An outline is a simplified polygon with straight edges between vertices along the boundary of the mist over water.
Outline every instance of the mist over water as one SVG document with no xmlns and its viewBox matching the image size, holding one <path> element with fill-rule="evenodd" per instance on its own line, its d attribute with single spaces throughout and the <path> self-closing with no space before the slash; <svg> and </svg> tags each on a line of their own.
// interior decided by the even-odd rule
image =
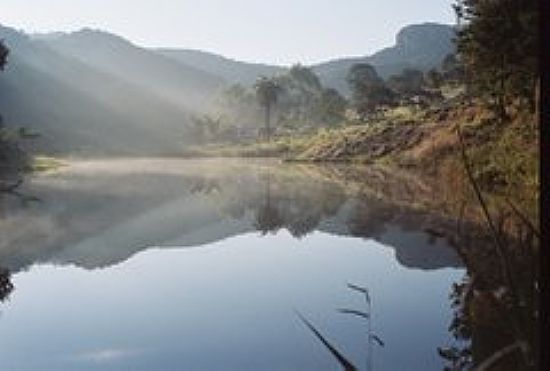
<svg viewBox="0 0 550 371">
<path fill-rule="evenodd" d="M 373 2 L 286 1 L 268 5 L 257 1 L 102 1 L 58 0 L 38 7 L 35 0 L 2 0 L 0 32 L 0 370 L 432 370 L 493 369 L 501 371 L 537 370 L 540 356 L 540 241 L 539 136 L 540 90 L 538 21 L 540 10 L 536 1 L 473 1 Z"/>
<path fill-rule="evenodd" d="M 22 204 L 19 199 L 5 198 L 3 204 L 5 219 L 1 226 L 3 236 L 0 253 L 5 265 L 11 261 L 19 262 L 7 266 L 16 270 L 33 263 L 33 258 L 20 268 L 19 261 L 31 252 L 37 252 L 34 260 L 75 263 L 89 268 L 102 267 L 125 259 L 142 249 L 152 246 L 187 246 L 200 245 L 247 232 L 258 231 L 265 235 L 285 228 L 298 239 L 316 230 L 334 234 L 376 239 L 398 248 L 398 259 L 415 267 L 435 268 L 449 266 L 460 266 L 460 261 L 453 251 L 441 246 L 441 240 L 430 238 L 424 231 L 429 225 L 446 226 L 445 220 L 411 210 L 369 194 L 366 189 L 352 189 L 369 183 L 342 183 L 340 171 L 347 167 L 339 167 L 281 164 L 276 161 L 150 159 L 84 160 L 74 162 L 56 174 L 35 176 L 21 189 L 38 200 Z M 373 180 L 370 185 L 374 191 L 379 186 Z M 398 187 L 399 181 L 389 179 L 383 182 L 393 182 Z M 93 263 L 88 259 L 97 260 L 101 255 L 104 260 Z M 426 256 L 415 258 L 415 251 Z M 407 246 L 410 239 L 413 246 Z"/>
<path fill-rule="evenodd" d="M 362 297 L 346 287 L 347 282 L 368 286 L 373 302 L 373 325 L 387 346 L 375 350 L 374 363 L 376 369 L 441 369 L 442 363 L 436 349 L 447 341 L 451 313 L 448 298 L 451 284 L 463 277 L 462 262 L 443 237 L 434 240 L 423 230 L 429 217 L 369 195 L 367 182 L 358 193 L 357 183 L 343 183 L 337 175 L 343 168 L 280 164 L 275 161 L 140 159 L 75 161 L 58 173 L 33 177 L 21 191 L 41 201 L 26 203 L 10 198 L 2 200 L 0 261 L 11 273 L 14 290 L 1 306 L 0 333 L 2 367 L 20 370 L 63 369 L 229 369 L 302 370 L 337 369 L 337 363 L 299 320 L 294 311 L 299 310 L 356 365 L 366 364 L 365 328 L 359 319 L 336 312 L 341 307 L 365 309 Z M 423 334 L 413 342 L 405 334 Z"/>
<path fill-rule="evenodd" d="M 187 147 L 204 142 L 204 131 L 215 131 L 216 135 L 207 137 L 206 142 L 242 140 L 256 138 L 264 122 L 263 108 L 256 100 L 253 84 L 261 76 L 288 79 L 289 67 L 249 63 L 228 59 L 216 54 L 186 49 L 157 49 L 135 44 L 113 33 L 86 28 L 70 33 L 28 34 L 0 24 L 0 37 L 9 49 L 9 61 L 0 76 L 0 111 L 6 125 L 14 127 L 22 126 L 40 136 L 22 144 L 33 153 L 79 157 L 160 156 L 179 156 Z M 307 66 L 316 74 L 324 89 L 334 89 L 344 96 L 351 95 L 345 78 L 353 63 L 371 63 L 384 79 L 411 66 L 423 70 L 439 66 L 443 58 L 455 49 L 451 41 L 455 31 L 448 25 L 425 23 L 405 27 L 397 34 L 395 45 L 368 56 L 337 59 Z M 309 106 L 319 106 L 323 90 L 315 91 L 315 97 L 304 95 L 297 81 L 290 81 L 274 113 L 274 123 L 279 129 L 297 124 L 315 129 L 332 123 L 327 117 L 304 120 L 302 102 L 311 99 Z M 232 90 L 237 85 L 241 91 Z"/>
</svg>

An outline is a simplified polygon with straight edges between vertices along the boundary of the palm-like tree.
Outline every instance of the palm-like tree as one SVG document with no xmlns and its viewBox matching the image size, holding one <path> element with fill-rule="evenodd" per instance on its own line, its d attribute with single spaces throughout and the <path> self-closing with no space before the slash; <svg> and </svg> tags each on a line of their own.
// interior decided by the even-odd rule
<svg viewBox="0 0 550 371">
<path fill-rule="evenodd" d="M 266 137 L 269 142 L 270 139 L 270 132 L 271 108 L 277 101 L 278 94 L 280 90 L 280 86 L 276 82 L 275 80 L 264 76 L 259 78 L 256 82 L 254 86 L 256 92 L 256 96 L 260 105 L 264 108 L 265 112 L 265 123 Z"/>
</svg>

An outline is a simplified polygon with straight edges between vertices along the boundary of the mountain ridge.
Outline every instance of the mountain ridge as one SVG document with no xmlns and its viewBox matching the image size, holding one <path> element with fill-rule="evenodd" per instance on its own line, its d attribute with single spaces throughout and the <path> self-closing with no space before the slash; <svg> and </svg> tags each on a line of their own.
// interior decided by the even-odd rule
<svg viewBox="0 0 550 371">
<path fill-rule="evenodd" d="M 326 85 L 337 89 L 349 96 L 349 89 L 345 81 L 348 70 L 355 63 L 366 63 L 371 64 L 382 78 L 386 79 L 392 75 L 400 73 L 404 68 L 412 68 L 419 69 L 425 72 L 432 68 L 437 68 L 448 54 L 455 51 L 453 40 L 455 33 L 454 26 L 430 22 L 414 24 L 403 27 L 396 35 L 395 44 L 380 50 L 370 55 L 362 57 L 348 57 L 341 59 L 336 59 L 314 65 L 313 70 L 318 74 L 321 81 Z M 434 44 L 438 47 L 433 49 Z"/>
<path fill-rule="evenodd" d="M 105 71 L 122 79 L 153 91 L 160 96 L 183 108 L 202 107 L 208 106 L 208 98 L 222 86 L 226 84 L 225 79 L 189 65 L 176 62 L 170 58 L 161 56 L 137 45 L 117 35 L 104 31 L 85 28 L 75 32 L 59 34 L 55 37 L 46 38 L 42 39 L 49 47 L 63 55 L 72 57 L 95 68 Z"/>
<path fill-rule="evenodd" d="M 321 82 L 328 87 L 336 88 L 343 93 L 350 94 L 345 79 L 348 70 L 354 63 L 367 63 L 372 64 L 379 74 L 385 79 L 394 74 L 398 74 L 405 68 L 416 68 L 425 72 L 429 69 L 439 67 L 445 56 L 455 51 L 453 40 L 455 31 L 452 25 L 430 22 L 406 25 L 396 34 L 394 45 L 382 49 L 370 55 L 358 56 L 349 56 L 331 59 L 324 62 L 305 65 L 319 75 Z M 271 76 L 287 71 L 289 67 L 261 63 L 245 62 L 226 57 L 216 53 L 193 49 L 165 48 L 154 48 L 156 52 L 174 59 L 182 63 L 188 64 L 211 73 L 223 75 L 231 82 L 249 86 L 261 75 Z"/>
<path fill-rule="evenodd" d="M 224 76 L 230 81 L 248 86 L 252 85 L 258 76 L 263 75 L 273 75 L 285 71 L 287 67 L 258 63 L 245 62 L 229 58 L 216 53 L 193 49 L 165 48 L 151 49 L 160 54 L 177 61 L 201 69 Z"/>
<path fill-rule="evenodd" d="M 7 125 L 20 125 L 40 133 L 40 137 L 32 141 L 29 149 L 50 154 L 60 153 L 69 154 L 112 154 L 123 155 L 174 152 L 181 147 L 180 140 L 175 140 L 173 131 L 184 128 L 188 113 L 161 99 L 152 92 L 143 90 L 129 82 L 121 80 L 110 74 L 93 68 L 71 57 L 61 55 L 44 43 L 12 29 L 0 26 L 0 34 L 10 49 L 8 65 L 0 76 L 0 110 Z"/>
<path fill-rule="evenodd" d="M 138 46 L 120 36 L 104 31 L 86 28 L 71 33 L 28 34 L 0 25 L 0 38 L 4 39 L 10 49 L 7 68 L 0 76 L 0 107 L 5 123 L 26 126 L 42 135 L 32 143 L 31 149 L 48 154 L 80 154 L 155 155 L 180 153 L 186 143 L 193 143 L 189 128 L 191 116 L 209 112 L 210 105 L 222 89 L 232 83 L 240 83 L 250 86 L 261 75 L 274 75 L 286 71 L 285 67 L 237 61 L 213 53 L 188 49 L 149 49 Z M 318 75 L 325 87 L 332 87 L 349 96 L 349 91 L 345 78 L 350 65 L 363 61 L 373 64 L 383 78 L 408 67 L 426 70 L 438 66 L 443 58 L 455 49 L 451 41 L 455 31 L 452 26 L 433 23 L 404 26 L 396 36 L 395 44 L 369 56 L 337 59 L 310 66 Z"/>
</svg>

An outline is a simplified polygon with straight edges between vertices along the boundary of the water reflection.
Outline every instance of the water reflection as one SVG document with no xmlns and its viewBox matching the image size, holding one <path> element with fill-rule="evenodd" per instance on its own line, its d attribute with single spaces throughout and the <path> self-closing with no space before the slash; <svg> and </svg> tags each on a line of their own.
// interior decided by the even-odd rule
<svg viewBox="0 0 550 371">
<path fill-rule="evenodd" d="M 362 174 L 364 180 L 360 182 L 347 180 L 339 171 L 320 167 L 248 163 L 188 162 L 177 161 L 158 163 L 153 160 L 133 161 L 130 165 L 114 161 L 79 163 L 65 173 L 35 178 L 26 187 L 25 191 L 39 197 L 43 202 L 22 207 L 12 203 L 8 214 L 0 224 L 0 260 L 14 272 L 38 262 L 71 263 L 87 268 L 103 267 L 123 261 L 139 251 L 152 246 L 198 246 L 251 231 L 272 232 L 285 228 L 295 237 L 302 237 L 316 230 L 338 235 L 372 238 L 395 248 L 398 261 L 405 266 L 427 269 L 461 266 L 461 261 L 446 239 L 454 229 L 453 221 L 432 212 L 420 211 L 377 195 L 381 181 L 373 181 L 381 174 Z M 400 186 L 402 179 L 386 179 L 385 191 Z M 424 230 L 441 230 L 441 238 L 435 238 Z M 408 193 L 400 193 L 401 199 Z"/>
<path fill-rule="evenodd" d="M 0 321 L 0 364 L 4 369 L 25 370 L 96 370 L 100 369 L 165 370 L 192 369 L 286 370 L 291 369 L 309 370 L 332 369 L 338 364 L 319 348 L 302 324 L 295 320 L 292 308 L 299 308 L 341 348 L 354 364 L 363 365 L 365 353 L 365 328 L 334 310 L 344 304 L 356 309 L 364 299 L 350 295 L 341 282 L 368 282 L 377 306 L 377 329 L 390 347 L 388 352 L 381 348 L 376 354 L 373 368 L 398 370 L 413 369 L 438 370 L 440 366 L 435 347 L 446 337 L 446 325 L 451 318 L 445 308 L 449 284 L 461 275 L 461 271 L 444 269 L 427 273 L 417 269 L 405 269 L 396 262 L 391 248 L 369 241 L 314 232 L 298 240 L 284 230 L 266 237 L 251 232 L 197 249 L 154 249 L 141 253 L 121 264 L 90 272 L 76 267 L 40 265 L 13 276 L 17 290 L 3 311 Z M 424 334 L 414 345 L 403 335 L 403 331 Z M 42 341 L 44 334 L 48 334 L 48 342 Z"/>
<path fill-rule="evenodd" d="M 4 302 L 9 296 L 13 290 L 14 288 L 13 284 L 11 281 L 11 274 L 7 269 L 0 267 L 0 302 Z"/>
<path fill-rule="evenodd" d="M 467 271 L 462 281 L 453 284 L 451 295 L 454 318 L 449 329 L 457 342 L 452 346 L 438 349 L 440 354 L 447 361 L 450 369 L 468 369 L 474 366 L 483 370 L 538 370 L 540 317 L 539 319 L 538 260 L 539 241 L 535 230 L 530 226 L 501 209 L 499 214 L 495 217 L 497 228 L 497 241 L 488 233 L 478 235 L 475 240 L 471 238 L 462 240 L 459 246 L 466 263 Z M 502 248 L 502 256 L 499 260 L 498 247 Z"/>
<path fill-rule="evenodd" d="M 327 314 L 326 309 L 348 301 L 347 293 L 342 293 L 342 282 L 367 282 L 377 305 L 377 333 L 367 332 L 370 346 L 379 339 L 392 346 L 378 349 L 371 369 L 412 370 L 462 369 L 480 364 L 519 339 L 530 345 L 528 353 L 514 349 L 498 362 L 519 370 L 536 354 L 536 277 L 530 276 L 537 259 L 525 246 L 533 245 L 532 233 L 518 231 L 514 240 L 507 242 L 509 258 L 514 261 L 514 290 L 495 261 L 491 241 L 475 223 L 462 223 L 457 234 L 457 220 L 434 195 L 434 189 L 420 180 L 378 168 L 290 165 L 265 162 L 147 160 L 81 161 L 59 174 L 34 177 L 20 190 L 43 201 L 23 203 L 12 197 L 0 199 L 0 263 L 7 268 L 0 271 L 2 299 L 18 286 L 0 323 L 0 357 L 14 369 L 182 369 L 208 369 L 319 370 L 334 364 L 329 354 L 322 358 L 309 332 L 294 322 L 291 308 L 299 307 L 322 336 L 329 333 L 334 349 L 344 352 L 350 365 L 364 365 L 365 329 L 339 313 Z M 37 365 L 32 366 L 21 352 L 23 343 L 42 334 L 60 334 L 51 344 L 30 344 Z M 356 314 L 359 307 L 352 302 L 343 312 Z M 448 324 L 456 342 L 446 342 Z M 510 302 L 510 291 L 518 292 Z M 447 297 L 451 290 L 452 309 Z"/>
<path fill-rule="evenodd" d="M 265 181 L 265 201 L 260 205 L 256 214 L 256 220 L 254 224 L 255 228 L 264 234 L 277 231 L 285 225 L 285 222 L 279 210 L 278 205 L 272 198 L 271 189 L 271 175 L 268 170 Z"/>
</svg>

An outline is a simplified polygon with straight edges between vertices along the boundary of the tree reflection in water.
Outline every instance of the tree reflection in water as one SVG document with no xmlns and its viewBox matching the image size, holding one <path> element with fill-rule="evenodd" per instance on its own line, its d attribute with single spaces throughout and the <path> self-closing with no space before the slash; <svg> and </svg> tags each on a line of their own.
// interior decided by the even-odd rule
<svg viewBox="0 0 550 371">
<path fill-rule="evenodd" d="M 7 269 L 0 267 L 0 302 L 3 302 L 8 299 L 9 295 L 10 295 L 14 288 L 14 286 L 12 282 L 11 281 L 11 273 Z"/>
<path fill-rule="evenodd" d="M 270 232 L 275 233 L 286 224 L 282 217 L 277 204 L 273 202 L 271 192 L 271 175 L 269 170 L 265 178 L 265 200 L 258 208 L 256 215 L 255 228 L 264 235 Z"/>
<path fill-rule="evenodd" d="M 449 328 L 457 343 L 452 346 L 438 349 L 440 356 L 447 360 L 447 370 L 457 370 L 475 368 L 481 370 L 538 370 L 539 348 L 539 317 L 538 260 L 539 242 L 536 231 L 531 227 L 509 213 L 502 212 L 495 218 L 499 242 L 504 249 L 503 261 L 498 259 L 492 237 L 487 235 L 476 238 L 461 239 L 460 249 L 467 268 L 467 272 L 462 282 L 453 284 L 451 296 L 454 318 Z"/>
<path fill-rule="evenodd" d="M 495 223 L 501 232 L 512 281 L 508 278 L 489 237 L 481 235 L 479 223 L 470 223 L 455 237 L 455 209 L 461 204 L 439 199 L 442 193 L 451 195 L 453 200 L 462 201 L 462 192 L 453 186 L 448 193 L 404 175 L 371 168 L 352 169 L 348 167 L 280 166 L 262 167 L 239 171 L 231 168 L 213 166 L 208 172 L 201 167 L 177 177 L 177 184 L 167 176 L 164 191 L 176 198 L 188 190 L 192 200 L 209 201 L 216 207 L 215 215 L 206 214 L 205 220 L 215 226 L 229 217 L 239 220 L 238 228 L 229 225 L 226 236 L 255 228 L 265 234 L 285 228 L 295 237 L 301 237 L 315 230 L 327 233 L 391 241 L 399 262 L 405 266 L 426 269 L 446 267 L 462 267 L 462 263 L 442 250 L 428 248 L 420 241 L 412 241 L 402 231 L 428 232 L 430 242 L 439 237 L 455 240 L 454 246 L 468 269 L 464 281 L 453 285 L 451 300 L 456 315 L 449 329 L 456 339 L 456 344 L 438 350 L 451 370 L 479 366 L 498 357 L 490 369 L 535 369 L 538 351 L 537 340 L 538 314 L 537 310 L 538 244 L 536 233 L 524 224 L 512 223 L 511 212 L 502 214 Z M 5 224 L 2 232 L 4 252 L 3 262 L 14 273 L 34 263 L 51 261 L 58 248 L 100 233 L 107 226 L 123 224 L 135 214 L 124 212 L 127 204 L 137 204 L 136 215 L 155 206 L 156 195 L 163 203 L 170 197 L 162 198 L 155 179 L 151 204 L 147 202 L 150 177 L 126 178 L 95 177 L 75 186 L 78 197 L 67 197 L 67 190 L 48 186 L 43 192 L 49 201 L 54 200 L 63 203 L 58 209 L 71 212 L 57 215 L 51 209 L 36 207 L 38 213 L 29 219 L 13 219 L 17 224 Z M 40 230 L 26 229 L 25 249 L 20 249 L 19 233 L 11 225 L 33 225 L 35 216 L 52 222 L 63 233 L 56 233 L 61 239 L 43 240 Z M 95 251 L 85 251 L 74 259 L 84 266 L 91 260 L 93 266 L 103 266 L 129 258 L 136 250 L 112 249 L 113 255 L 96 260 Z M 0 270 L 0 297 L 3 301 L 13 289 L 8 270 Z M 0 202 L 0 213 L 12 214 L 11 206 L 19 200 L 11 196 Z M 128 202 L 126 184 L 135 184 L 145 193 Z M 109 199 L 116 202 L 101 202 L 105 208 L 90 208 L 106 196 L 97 189 L 113 191 Z M 179 224 L 158 240 L 171 240 L 173 232 L 182 235 Z M 196 209 L 182 209 L 180 216 L 192 218 Z M 466 211 L 465 219 L 480 221 Z M 179 181 L 187 185 L 181 191 Z M 22 257 L 18 255 L 22 250 L 28 254 Z M 28 214 L 21 212 L 20 218 Z"/>
<path fill-rule="evenodd" d="M 262 177 L 264 190 L 260 195 L 261 199 L 255 202 L 253 198 L 242 201 L 249 204 L 250 208 L 255 211 L 255 228 L 264 234 L 276 232 L 282 228 L 286 228 L 294 237 L 302 237 L 314 231 L 322 220 L 336 214 L 347 198 L 343 190 L 338 187 L 329 188 L 326 183 L 321 182 L 312 189 L 310 179 L 298 178 L 285 179 L 279 175 L 275 176 L 268 170 Z"/>
</svg>

